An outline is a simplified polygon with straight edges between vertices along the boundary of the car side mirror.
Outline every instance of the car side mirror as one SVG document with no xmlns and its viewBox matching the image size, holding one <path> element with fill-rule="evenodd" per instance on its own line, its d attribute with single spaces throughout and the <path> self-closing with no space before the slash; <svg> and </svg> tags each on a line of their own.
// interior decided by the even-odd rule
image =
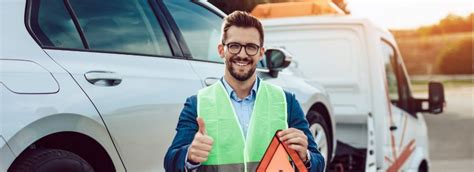
<svg viewBox="0 0 474 172">
<path fill-rule="evenodd" d="M 278 76 L 278 72 L 289 66 L 291 62 L 292 57 L 289 52 L 281 48 L 268 48 L 265 52 L 265 59 L 267 67 L 269 70 L 270 75 L 274 78 Z"/>
<path fill-rule="evenodd" d="M 445 106 L 445 102 L 444 89 L 442 83 L 438 82 L 429 82 L 428 89 L 428 99 L 414 99 L 415 107 L 415 112 L 426 112 L 434 114 L 437 114 L 442 113 Z"/>
<path fill-rule="evenodd" d="M 428 99 L 429 105 L 429 112 L 434 114 L 438 114 L 442 112 L 445 104 L 445 100 L 444 89 L 442 83 L 438 82 L 430 82 L 429 85 L 429 95 Z"/>
</svg>

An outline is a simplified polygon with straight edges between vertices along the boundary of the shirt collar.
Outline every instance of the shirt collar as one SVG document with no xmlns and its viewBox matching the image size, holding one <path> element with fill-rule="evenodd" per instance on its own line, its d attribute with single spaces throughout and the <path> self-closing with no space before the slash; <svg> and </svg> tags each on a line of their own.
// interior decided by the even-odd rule
<svg viewBox="0 0 474 172">
<path fill-rule="evenodd" d="M 241 99 L 238 97 L 233 89 L 226 80 L 222 77 L 221 80 L 230 98 L 236 101 L 241 101 L 244 99 Z M 256 93 L 258 88 L 259 80 L 260 80 L 259 77 L 257 77 L 252 87 L 250 94 L 246 97 L 245 96 L 244 100 L 254 98 L 256 97 Z"/>
</svg>

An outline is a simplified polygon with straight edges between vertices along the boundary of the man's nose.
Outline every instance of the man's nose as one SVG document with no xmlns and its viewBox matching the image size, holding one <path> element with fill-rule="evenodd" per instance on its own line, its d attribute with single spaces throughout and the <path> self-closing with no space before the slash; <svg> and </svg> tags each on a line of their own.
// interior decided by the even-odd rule
<svg viewBox="0 0 474 172">
<path fill-rule="evenodd" d="M 242 47 L 240 52 L 239 52 L 238 56 L 242 58 L 247 58 L 248 56 L 245 50 L 245 47 Z"/>
</svg>

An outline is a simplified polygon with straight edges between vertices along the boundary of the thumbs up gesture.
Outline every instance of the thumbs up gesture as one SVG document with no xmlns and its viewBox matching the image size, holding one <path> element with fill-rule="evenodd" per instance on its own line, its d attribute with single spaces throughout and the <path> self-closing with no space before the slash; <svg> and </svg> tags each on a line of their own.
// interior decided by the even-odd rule
<svg viewBox="0 0 474 172">
<path fill-rule="evenodd" d="M 199 130 L 198 131 L 195 135 L 193 140 L 190 146 L 188 154 L 188 161 L 194 162 L 195 163 L 199 163 L 204 162 L 207 160 L 209 153 L 212 149 L 213 139 L 207 135 L 205 124 L 204 120 L 198 116 L 197 121 L 199 126 Z"/>
</svg>

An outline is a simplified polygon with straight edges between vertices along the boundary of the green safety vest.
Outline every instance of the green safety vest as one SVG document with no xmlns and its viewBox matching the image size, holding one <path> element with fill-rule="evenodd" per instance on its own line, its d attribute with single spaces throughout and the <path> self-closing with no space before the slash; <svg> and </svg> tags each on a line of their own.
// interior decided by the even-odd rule
<svg viewBox="0 0 474 172">
<path fill-rule="evenodd" d="M 199 91 L 197 97 L 197 105 L 198 117 L 201 117 L 205 121 L 207 134 L 213 138 L 214 142 L 207 160 L 201 164 L 197 171 L 255 171 L 276 131 L 280 129 L 288 129 L 287 118 L 287 106 L 285 93 L 282 88 L 262 81 L 260 81 L 252 114 L 250 119 L 248 131 L 244 134 L 240 125 L 232 103 L 228 94 L 221 82 L 217 82 L 210 86 Z"/>
</svg>

